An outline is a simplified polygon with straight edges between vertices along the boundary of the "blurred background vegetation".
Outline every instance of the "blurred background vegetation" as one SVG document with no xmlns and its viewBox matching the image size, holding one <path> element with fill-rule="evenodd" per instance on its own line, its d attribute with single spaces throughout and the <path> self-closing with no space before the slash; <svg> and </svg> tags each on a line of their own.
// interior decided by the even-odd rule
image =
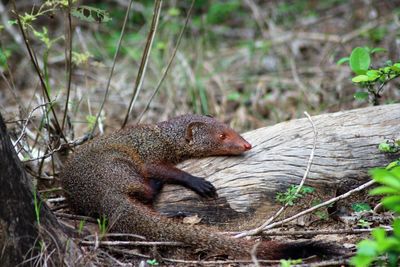
<svg viewBox="0 0 400 267">
<path fill-rule="evenodd" d="M 235 0 L 225 1 L 196 0 L 193 12 L 168 75 L 144 116 L 142 122 L 153 122 L 184 113 L 212 114 L 241 131 L 252 129 L 303 116 L 305 109 L 313 115 L 370 105 L 367 101 L 355 101 L 353 94 L 361 89 L 351 82 L 352 75 L 348 66 L 336 64 L 339 59 L 350 54 L 353 48 L 358 46 L 379 47 L 385 48 L 387 52 L 374 56 L 374 64 L 382 65 L 388 60 L 399 61 L 400 33 L 399 29 L 400 1 L 362 0 L 343 1 L 339 0 L 316 1 L 310 0 L 286 1 Z M 103 99 L 110 69 L 129 0 L 108 0 L 104 1 L 73 1 L 75 6 L 86 5 L 104 10 L 107 18 L 102 23 L 85 21 L 72 16 L 73 36 L 73 60 L 71 93 L 69 105 L 69 121 L 77 136 L 88 131 Z M 0 109 L 8 122 L 26 118 L 27 114 L 20 110 L 30 111 L 44 102 L 39 81 L 28 56 L 17 25 L 7 22 L 15 19 L 10 2 L 2 0 L 0 54 L 2 75 L 0 90 Z M 154 0 L 134 1 L 111 83 L 110 92 L 102 113 L 100 127 L 106 131 L 120 127 L 127 111 L 153 14 Z M 53 105 L 62 118 L 67 86 L 65 66 L 65 33 L 67 18 L 62 7 L 37 17 L 31 24 L 36 32 L 28 29 L 28 39 L 42 68 L 46 66 L 47 80 Z M 178 36 L 184 24 L 191 1 L 163 1 L 160 19 L 154 41 L 142 90 L 131 114 L 130 123 L 134 122 L 147 104 L 176 45 Z M 19 1 L 15 2 L 20 14 L 37 12 L 46 1 Z M 393 82 L 384 89 L 383 104 L 399 100 L 398 82 Z M 33 124 L 41 119 L 39 115 L 31 120 Z M 11 122 L 10 127 L 19 125 Z"/>
</svg>

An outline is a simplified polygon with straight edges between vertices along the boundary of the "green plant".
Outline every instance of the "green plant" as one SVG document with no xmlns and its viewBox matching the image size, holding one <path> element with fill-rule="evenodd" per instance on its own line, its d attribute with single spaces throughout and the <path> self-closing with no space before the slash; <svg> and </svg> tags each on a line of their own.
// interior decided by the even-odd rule
<svg viewBox="0 0 400 267">
<path fill-rule="evenodd" d="M 158 261 L 155 259 L 150 259 L 152 260 L 147 260 L 147 263 L 152 266 L 156 266 L 159 265 Z"/>
<path fill-rule="evenodd" d="M 301 259 L 291 260 L 282 260 L 284 259 L 280 260 L 280 266 L 283 267 L 289 267 L 293 265 L 299 265 L 303 262 L 302 261 Z"/>
<path fill-rule="evenodd" d="M 398 153 L 396 152 L 400 151 L 400 140 L 386 140 L 386 141 L 379 144 L 379 149 L 381 152 L 392 153 Z"/>
<path fill-rule="evenodd" d="M 234 13 L 238 11 L 240 7 L 240 2 L 237 0 L 220 2 L 217 1 L 212 3 L 209 8 L 208 10 L 207 17 L 207 22 L 210 24 L 218 24 L 224 21 L 230 16 Z"/>
<path fill-rule="evenodd" d="M 383 206 L 395 213 L 397 217 L 392 224 L 393 230 L 393 234 L 388 234 L 383 228 L 375 228 L 372 232 L 372 239 L 362 240 L 357 246 L 357 253 L 351 260 L 351 264 L 357 267 L 365 266 L 369 266 L 374 263 L 378 265 L 398 266 L 400 254 L 400 219 L 398 216 L 400 213 L 400 167 L 396 166 L 389 170 L 380 168 L 374 169 L 370 172 L 374 180 L 382 185 L 370 191 L 370 195 L 384 195 L 382 202 Z"/>
<path fill-rule="evenodd" d="M 83 231 L 83 230 L 85 224 L 85 220 L 80 220 L 78 228 L 78 232 L 80 235 Z"/>
<path fill-rule="evenodd" d="M 371 97 L 372 103 L 375 105 L 379 104 L 379 99 L 381 96 L 382 91 L 385 85 L 390 81 L 400 76 L 400 62 L 394 63 L 390 61 L 386 61 L 385 66 L 375 68 L 371 66 L 371 55 L 378 52 L 385 52 L 386 50 L 382 48 L 357 47 L 352 50 L 351 56 L 342 58 L 336 63 L 341 64 L 348 62 L 352 71 L 357 75 L 352 78 L 352 82 L 358 84 L 362 88 L 364 88 L 368 91 L 362 91 L 358 92 L 353 96 L 358 100 L 365 100 Z"/>
<path fill-rule="evenodd" d="M 100 235 L 101 237 L 105 235 L 107 230 L 108 222 L 107 218 L 104 216 L 100 217 L 102 218 L 97 218 L 98 228 L 99 226 Z"/>
<path fill-rule="evenodd" d="M 8 59 L 11 55 L 11 51 L 9 50 L 2 49 L 0 46 L 0 66 L 4 71 L 8 70 L 8 62 L 7 64 Z"/>
<path fill-rule="evenodd" d="M 378 147 L 381 152 L 388 153 L 396 153 L 400 151 L 400 140 L 386 140 L 386 141 L 379 144 L 379 147 Z M 398 159 L 392 162 L 387 165 L 386 169 L 389 170 L 395 167 L 400 166 L 400 159 Z"/>
<path fill-rule="evenodd" d="M 356 212 L 369 211 L 371 210 L 371 206 L 370 208 L 369 204 L 360 202 L 355 202 L 357 203 L 353 203 L 351 206 L 353 210 L 354 211 Z"/>
<path fill-rule="evenodd" d="M 38 226 L 40 226 L 40 213 L 42 202 L 43 201 L 39 198 L 38 200 L 37 191 L 35 190 L 33 191 L 34 201 L 34 206 L 36 222 L 37 222 Z"/>
<path fill-rule="evenodd" d="M 91 130 L 92 130 L 96 122 L 96 116 L 94 115 L 87 115 L 86 117 L 86 121 L 88 125 L 88 129 Z"/>
<path fill-rule="evenodd" d="M 369 227 L 373 224 L 372 223 L 363 219 L 359 219 L 361 220 L 358 220 L 357 225 L 358 226 L 362 228 L 371 228 Z"/>
<path fill-rule="evenodd" d="M 297 194 L 296 195 L 297 188 L 298 190 L 298 185 L 292 185 L 285 191 L 287 192 L 278 192 L 276 195 L 276 200 L 283 205 L 286 205 L 293 206 L 296 201 L 300 198 L 304 197 L 306 195 L 311 193 L 315 191 L 316 190 L 312 187 L 307 186 L 303 186 Z"/>
</svg>

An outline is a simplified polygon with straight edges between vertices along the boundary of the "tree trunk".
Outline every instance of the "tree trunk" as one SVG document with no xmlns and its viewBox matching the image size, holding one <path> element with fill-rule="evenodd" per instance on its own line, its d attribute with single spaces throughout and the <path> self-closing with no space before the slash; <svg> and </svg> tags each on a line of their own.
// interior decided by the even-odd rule
<svg viewBox="0 0 400 267">
<path fill-rule="evenodd" d="M 63 231 L 65 230 L 58 222 L 56 218 L 33 190 L 31 180 L 27 175 L 21 163 L 18 158 L 7 133 L 3 119 L 0 113 L 0 222 L 0 266 L 34 265 L 38 264 L 40 266 L 47 264 L 51 266 L 61 266 L 64 259 L 68 261 L 71 257 L 75 257 L 80 252 L 72 242 L 69 242 L 68 248 L 66 248 L 67 238 Z M 39 212 L 35 214 L 35 204 Z M 34 194 L 36 194 L 37 201 L 34 201 Z"/>
<path fill-rule="evenodd" d="M 298 185 L 305 172 L 307 164 L 313 145 L 313 129 L 308 118 L 284 122 L 273 126 L 258 129 L 242 134 L 253 146 L 252 150 L 240 157 L 217 157 L 189 160 L 177 166 L 194 175 L 205 177 L 216 187 L 219 195 L 218 200 L 208 201 L 202 200 L 194 193 L 182 187 L 170 185 L 166 186 L 156 205 L 157 210 L 164 214 L 172 216 L 194 214 L 202 218 L 204 222 L 215 223 L 237 222 L 241 219 L 248 220 L 249 216 L 268 216 L 278 208 L 275 198 L 277 192 L 285 191 L 290 184 Z M 317 194 L 323 198 L 329 198 L 346 191 L 369 179 L 368 170 L 374 167 L 382 166 L 399 157 L 399 153 L 395 154 L 380 153 L 377 147 L 379 143 L 389 139 L 400 139 L 400 104 L 392 104 L 321 115 L 312 117 L 314 123 L 318 133 L 314 159 L 306 183 L 316 188 Z"/>
</svg>

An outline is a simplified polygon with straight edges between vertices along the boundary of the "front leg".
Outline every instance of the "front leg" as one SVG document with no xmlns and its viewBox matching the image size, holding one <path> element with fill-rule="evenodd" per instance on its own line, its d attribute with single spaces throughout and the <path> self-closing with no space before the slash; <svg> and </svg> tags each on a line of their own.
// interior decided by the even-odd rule
<svg viewBox="0 0 400 267">
<path fill-rule="evenodd" d="M 152 179 L 156 179 L 162 181 L 163 183 L 178 184 L 190 189 L 197 193 L 203 197 L 217 197 L 216 189 L 211 183 L 207 181 L 202 178 L 194 176 L 173 166 L 160 163 L 145 163 L 145 169 L 149 178 Z"/>
</svg>

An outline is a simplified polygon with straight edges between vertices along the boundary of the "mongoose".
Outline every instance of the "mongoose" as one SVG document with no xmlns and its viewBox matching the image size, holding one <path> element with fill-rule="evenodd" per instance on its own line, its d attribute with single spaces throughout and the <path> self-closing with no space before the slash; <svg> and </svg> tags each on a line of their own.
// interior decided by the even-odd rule
<svg viewBox="0 0 400 267">
<path fill-rule="evenodd" d="M 72 158 L 68 160 L 60 175 L 61 179 L 72 209 L 81 214 L 96 216 L 104 215 L 110 222 L 112 231 L 126 233 L 135 233 L 145 236 L 148 240 L 163 241 L 180 241 L 193 247 L 238 258 L 250 258 L 249 252 L 254 244 L 250 241 L 231 238 L 218 233 L 206 227 L 184 225 L 173 219 L 163 217 L 152 209 L 151 204 L 165 183 L 178 184 L 188 188 L 202 196 L 209 198 L 217 196 L 216 190 L 212 184 L 202 178 L 194 176 L 173 166 L 186 158 L 220 155 L 238 155 L 253 148 L 250 144 L 231 128 L 211 117 L 198 115 L 184 115 L 153 125 L 139 125 L 117 131 L 111 135 L 93 140 L 78 149 Z M 258 248 L 257 257 L 268 259 L 277 259 L 291 257 L 299 257 L 326 252 L 331 246 L 311 241 L 290 243 L 278 243 L 265 240 Z"/>
</svg>

